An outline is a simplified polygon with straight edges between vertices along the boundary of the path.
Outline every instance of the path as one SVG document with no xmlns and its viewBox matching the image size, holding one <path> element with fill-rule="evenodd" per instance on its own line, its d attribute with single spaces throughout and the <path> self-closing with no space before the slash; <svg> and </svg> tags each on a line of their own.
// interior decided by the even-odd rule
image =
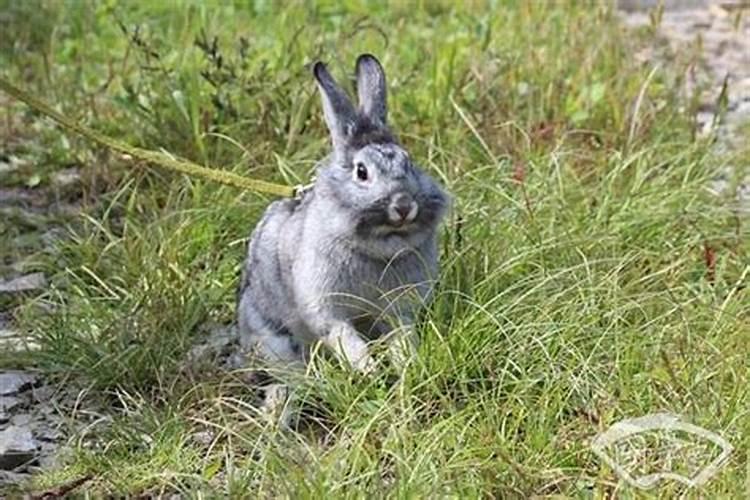
<svg viewBox="0 0 750 500">
<path fill-rule="evenodd" d="M 719 97 L 726 78 L 728 83 L 727 107 L 716 131 L 715 152 L 720 153 L 744 151 L 750 156 L 750 45 L 750 0 L 665 0 L 664 9 L 657 31 L 658 36 L 668 45 L 669 52 L 679 55 L 702 48 L 701 64 L 691 69 L 687 77 L 686 97 L 697 89 L 700 93 L 700 107 L 697 119 L 702 136 L 711 133 L 711 125 L 719 109 Z M 624 25 L 634 28 L 650 25 L 654 8 L 660 3 L 656 0 L 618 0 Z M 750 213 L 750 171 L 745 170 L 745 176 L 734 189 L 740 211 L 746 214 Z M 732 180 L 739 165 L 729 165 L 725 171 L 719 172 L 711 187 L 718 194 L 726 194 L 733 186 Z M 657 47 L 650 47 L 636 56 L 641 60 L 657 61 L 661 56 Z M 750 159 L 745 159 L 743 167 L 747 169 L 750 165 Z"/>
</svg>

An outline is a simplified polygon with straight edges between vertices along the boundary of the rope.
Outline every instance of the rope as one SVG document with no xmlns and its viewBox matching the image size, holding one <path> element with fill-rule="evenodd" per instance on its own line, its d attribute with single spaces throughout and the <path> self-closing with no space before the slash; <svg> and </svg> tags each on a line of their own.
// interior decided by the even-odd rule
<svg viewBox="0 0 750 500">
<path fill-rule="evenodd" d="M 230 172 L 206 167 L 184 160 L 175 159 L 164 153 L 149 150 L 132 146 L 100 133 L 73 120 L 52 109 L 49 105 L 18 88 L 0 77 L 0 88 L 9 95 L 23 102 L 35 110 L 52 119 L 64 128 L 77 133 L 99 144 L 142 161 L 176 172 L 221 183 L 239 188 L 285 197 L 292 197 L 296 195 L 297 189 L 293 187 L 249 178 Z"/>
</svg>

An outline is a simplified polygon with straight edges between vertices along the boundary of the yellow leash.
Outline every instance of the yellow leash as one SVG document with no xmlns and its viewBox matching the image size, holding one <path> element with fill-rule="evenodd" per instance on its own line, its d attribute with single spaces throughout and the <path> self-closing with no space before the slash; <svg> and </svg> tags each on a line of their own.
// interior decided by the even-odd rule
<svg viewBox="0 0 750 500">
<path fill-rule="evenodd" d="M 95 142 L 136 159 L 166 168 L 166 169 L 192 176 L 206 179 L 236 187 L 284 197 L 294 197 L 297 193 L 297 188 L 248 178 L 231 172 L 204 167 L 188 161 L 175 159 L 166 154 L 131 146 L 96 131 L 72 120 L 62 115 L 40 100 L 18 88 L 0 77 L 0 88 L 11 96 L 23 102 L 35 110 L 49 117 L 66 129 L 73 131 Z"/>
</svg>

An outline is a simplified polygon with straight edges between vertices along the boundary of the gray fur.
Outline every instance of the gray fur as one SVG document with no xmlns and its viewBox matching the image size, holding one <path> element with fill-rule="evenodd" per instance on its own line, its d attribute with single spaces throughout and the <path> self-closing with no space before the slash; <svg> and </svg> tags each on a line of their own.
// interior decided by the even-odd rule
<svg viewBox="0 0 750 500">
<path fill-rule="evenodd" d="M 438 270 L 437 230 L 448 203 L 448 198 L 433 179 L 418 168 L 387 128 L 385 78 L 382 68 L 373 56 L 363 55 L 357 61 L 359 107 L 355 108 L 321 62 L 314 68 L 333 145 L 333 153 L 319 164 L 317 178 L 311 190 L 298 200 L 280 200 L 271 204 L 252 233 L 243 269 L 238 301 L 238 321 L 242 345 L 269 363 L 304 367 L 312 345 L 319 341 L 364 373 L 374 368 L 366 341 L 395 332 L 409 333 L 419 309 L 428 301 Z M 364 168 L 366 181 L 359 178 Z"/>
</svg>

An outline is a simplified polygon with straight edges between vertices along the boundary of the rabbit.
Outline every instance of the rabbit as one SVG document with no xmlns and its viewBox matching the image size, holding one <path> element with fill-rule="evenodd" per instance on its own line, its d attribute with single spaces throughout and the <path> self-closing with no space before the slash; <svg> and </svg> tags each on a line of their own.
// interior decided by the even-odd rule
<svg viewBox="0 0 750 500">
<path fill-rule="evenodd" d="M 350 364 L 356 371 L 367 374 L 376 368 L 367 341 L 387 337 L 393 358 L 401 364 L 414 353 L 418 342 L 412 328 L 419 311 L 430 299 L 438 272 L 438 229 L 449 205 L 449 197 L 434 179 L 419 169 L 388 127 L 386 79 L 382 65 L 373 55 L 363 54 L 356 60 L 356 85 L 359 104 L 356 108 L 322 62 L 316 62 L 312 69 L 322 100 L 324 117 L 332 141 L 332 152 L 318 164 L 314 183 L 300 197 L 272 202 L 251 235 L 239 285 L 237 315 L 240 344 L 245 352 L 277 368 L 304 369 L 314 346 L 320 344 Z M 263 409 L 274 413 L 286 400 L 289 388 L 278 383 L 266 387 Z"/>
</svg>

